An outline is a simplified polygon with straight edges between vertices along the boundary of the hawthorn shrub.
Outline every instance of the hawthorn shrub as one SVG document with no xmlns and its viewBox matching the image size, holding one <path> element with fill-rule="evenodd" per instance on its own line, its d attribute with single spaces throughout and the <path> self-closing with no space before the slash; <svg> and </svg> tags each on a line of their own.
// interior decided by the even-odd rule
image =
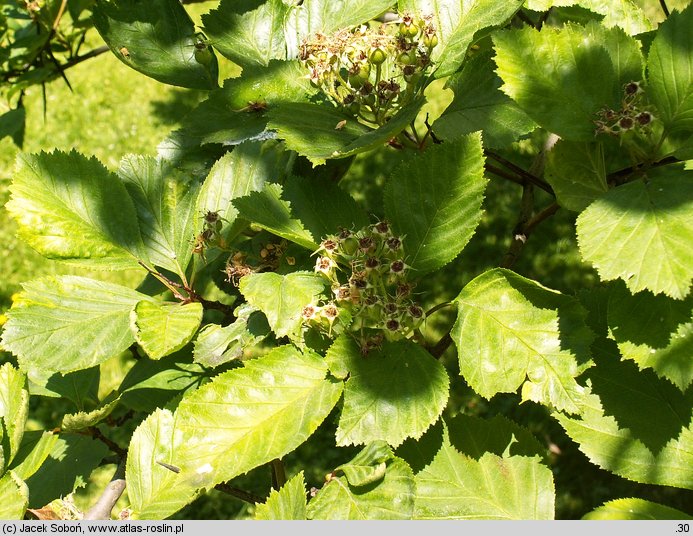
<svg viewBox="0 0 693 536">
<path fill-rule="evenodd" d="M 19 155 L 7 207 L 27 243 L 43 255 L 94 270 L 141 270 L 137 289 L 80 276 L 46 276 L 26 283 L 3 325 L 2 346 L 17 359 L 0 367 L 0 518 L 39 516 L 165 519 L 214 488 L 254 504 L 257 519 L 553 519 L 557 468 L 545 440 L 506 416 L 478 417 L 457 402 L 461 384 L 483 399 L 514 392 L 517 401 L 542 408 L 595 467 L 633 482 L 685 490 L 693 489 L 693 295 L 693 177 L 685 162 L 693 153 L 693 7 L 672 11 L 657 27 L 629 0 L 615 2 L 531 0 L 369 0 L 222 0 L 197 29 L 179 0 L 102 0 L 78 3 L 117 58 L 142 74 L 168 84 L 210 91 L 208 96 L 157 149 L 157 156 L 127 155 L 115 172 L 77 151 Z M 513 267 L 537 227 L 549 225 L 557 213 L 572 213 L 581 261 L 597 275 L 561 293 Z M 517 206 L 496 240 L 498 262 L 451 289 L 450 270 L 461 270 L 459 256 L 483 223 L 485 194 L 492 182 L 517 195 Z M 320 487 L 308 490 L 304 470 L 288 476 L 282 459 L 308 442 L 321 424 L 333 437 L 338 460 Z M 354 156 L 376 150 L 396 155 L 383 186 L 371 180 L 378 204 L 365 205 L 344 187 Z M 688 518 L 688 513 L 642 498 L 622 496 L 586 514 L 588 518 Z M 103 463 L 118 467 L 99 503 L 85 512 L 68 509 L 63 498 Z M 25 431 L 32 398 L 59 397 L 70 407 L 56 430 Z M 455 98 L 434 117 L 423 111 L 428 88 L 442 79 Z M 270 468 L 273 487 L 260 496 L 239 488 L 238 477 Z M 117 358 L 128 362 L 112 392 L 99 395 L 101 368 Z M 239 65 L 243 73 L 218 85 L 218 55 Z M 34 22 L 61 2 L 27 2 Z M 14 34 L 10 51 L 20 50 L 21 36 L 11 12 L 3 14 Z M 443 287 L 454 299 L 441 301 L 433 286 Z M 126 488 L 126 506 L 110 513 Z M 553 243 L 534 244 L 551 255 Z"/>
</svg>

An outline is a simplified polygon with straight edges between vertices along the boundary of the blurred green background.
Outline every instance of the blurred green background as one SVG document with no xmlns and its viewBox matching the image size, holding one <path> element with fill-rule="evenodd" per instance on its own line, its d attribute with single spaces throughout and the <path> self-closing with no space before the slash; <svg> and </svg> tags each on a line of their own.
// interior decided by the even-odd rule
<svg viewBox="0 0 693 536">
<path fill-rule="evenodd" d="M 96 157 L 113 170 L 123 155 L 130 153 L 155 154 L 157 144 L 178 126 L 180 119 L 206 96 L 204 92 L 168 87 L 127 68 L 109 52 L 79 65 L 67 71 L 74 93 L 60 79 L 46 86 L 46 112 L 44 117 L 41 88 L 31 88 L 24 101 L 28 111 L 24 152 L 34 152 L 56 148 L 67 151 L 74 149 Z M 634 496 L 647 498 L 689 511 L 693 498 L 689 492 L 663 487 L 638 485 L 605 472 L 590 464 L 543 407 L 529 403 L 520 405 L 517 395 L 500 395 L 487 402 L 470 391 L 457 371 L 452 351 L 443 358 L 453 381 L 451 409 L 487 417 L 501 413 L 529 427 L 550 450 L 557 490 L 557 518 L 577 518 L 609 499 Z M 509 243 L 519 208 L 519 186 L 494 179 L 487 190 L 484 220 L 464 253 L 434 278 L 429 278 L 418 287 L 428 306 L 452 299 L 466 283 L 484 270 L 498 265 Z M 567 293 L 598 282 L 595 273 L 580 261 L 576 247 L 572 214 L 561 211 L 547 224 L 539 227 L 526 246 L 514 269 L 523 275 L 540 281 L 545 285 Z M 10 306 L 13 293 L 20 291 L 20 283 L 41 276 L 60 273 L 78 273 L 84 275 L 85 271 L 44 259 L 15 237 L 16 227 L 4 210 L 0 210 L 0 235 L 4 244 L 0 251 L 0 314 Z M 320 487 L 325 474 L 354 455 L 355 450 L 334 447 L 334 414 L 307 443 L 286 458 L 289 477 L 303 468 L 309 486 Z M 402 156 L 391 148 L 358 157 L 342 184 L 375 215 L 379 211 L 383 180 Z M 178 513 L 177 518 L 210 519 L 244 518 L 252 514 L 253 507 L 215 491 Z M 4 205 L 9 196 L 8 188 L 18 150 L 8 138 L 0 141 L 0 204 Z M 32 399 L 33 427 L 54 427 L 62 414 L 59 404 Z M 82 508 L 90 505 L 113 473 L 113 465 L 98 469 L 90 484 L 76 494 L 75 503 Z M 261 468 L 233 482 L 235 486 L 263 494 L 270 482 L 269 468 Z M 427 329 L 433 338 L 453 321 L 451 309 L 443 309 L 430 320 Z M 142 276 L 135 272 L 99 272 L 95 277 L 132 285 Z M 442 108 L 452 96 L 438 84 L 428 93 L 432 111 Z M 200 15 L 215 7 L 219 1 L 198 3 L 186 7 L 198 23 Z M 662 18 L 657 0 L 637 0 L 654 21 Z M 113 359 L 104 370 L 107 382 L 109 367 L 116 379 L 127 364 Z M 221 70 L 227 75 L 235 71 L 235 66 L 222 61 Z M 531 161 L 531 154 L 523 155 L 520 146 L 516 158 L 524 163 Z M 93 47 L 102 44 L 95 31 L 90 37 Z M 537 206 L 547 206 L 552 199 L 538 197 Z M 688 4 L 686 0 L 670 2 L 671 7 Z M 0 354 L 0 362 L 10 357 Z"/>
</svg>

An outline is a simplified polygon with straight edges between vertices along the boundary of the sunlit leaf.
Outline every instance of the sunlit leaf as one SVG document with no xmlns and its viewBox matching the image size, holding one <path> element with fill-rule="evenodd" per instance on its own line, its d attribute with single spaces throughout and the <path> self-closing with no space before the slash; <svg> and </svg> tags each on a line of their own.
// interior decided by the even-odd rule
<svg viewBox="0 0 693 536">
<path fill-rule="evenodd" d="M 262 520 L 305 520 L 307 500 L 306 495 L 306 488 L 303 473 L 302 471 L 286 482 L 279 491 L 272 490 L 267 500 L 264 504 L 256 504 L 255 519 Z"/>
</svg>

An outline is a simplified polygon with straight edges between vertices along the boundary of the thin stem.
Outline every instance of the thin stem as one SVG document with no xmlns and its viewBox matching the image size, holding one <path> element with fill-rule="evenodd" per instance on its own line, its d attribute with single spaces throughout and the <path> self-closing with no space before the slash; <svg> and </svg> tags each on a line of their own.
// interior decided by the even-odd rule
<svg viewBox="0 0 693 536">
<path fill-rule="evenodd" d="M 239 499 L 250 504 L 255 504 L 264 502 L 263 498 L 251 493 L 231 486 L 225 483 L 215 485 L 215 490 L 222 492 Z"/>
<path fill-rule="evenodd" d="M 270 463 L 272 475 L 272 485 L 273 489 L 278 490 L 286 483 L 286 474 L 284 466 L 282 460 L 277 458 L 271 461 Z"/>
<path fill-rule="evenodd" d="M 528 182 L 538 187 L 553 196 L 556 196 L 550 185 L 535 175 L 494 152 L 487 150 L 484 151 L 485 156 L 493 159 L 515 173 L 527 182 Z"/>
<path fill-rule="evenodd" d="M 607 182 L 611 184 L 620 182 L 622 179 L 626 178 L 631 174 L 642 169 L 642 165 L 635 165 L 610 173 L 607 177 Z M 649 169 L 663 166 L 676 163 L 680 163 L 684 161 L 673 156 L 669 156 L 661 160 L 648 165 Z"/>
<path fill-rule="evenodd" d="M 429 351 L 434 358 L 440 358 L 443 354 L 453 342 L 450 332 L 446 332 L 441 338 Z"/>
<path fill-rule="evenodd" d="M 485 170 L 497 176 L 505 179 L 520 185 L 524 185 L 526 182 L 516 176 L 509 173 L 503 170 L 492 165 L 487 163 L 485 166 Z"/>
<path fill-rule="evenodd" d="M 429 317 L 438 311 L 447 307 L 454 305 L 450 302 L 444 302 L 434 306 L 425 313 L 425 317 L 427 318 Z"/>
<path fill-rule="evenodd" d="M 513 231 L 513 237 L 510 246 L 503 259 L 500 266 L 504 268 L 510 268 L 515 262 L 527 239 L 527 235 L 524 228 L 525 224 L 531 217 L 533 209 L 534 199 L 534 192 L 532 184 L 526 184 L 523 188 L 523 192 L 520 207 L 520 212 L 517 223 Z"/>
<path fill-rule="evenodd" d="M 127 451 L 121 447 L 113 441 L 104 435 L 95 425 L 86 429 L 86 434 L 89 435 L 105 444 L 111 451 L 124 460 L 127 455 Z"/>
<path fill-rule="evenodd" d="M 667 5 L 665 0 L 659 0 L 660 5 L 666 17 L 669 17 L 670 13 L 670 12 Z"/>
</svg>

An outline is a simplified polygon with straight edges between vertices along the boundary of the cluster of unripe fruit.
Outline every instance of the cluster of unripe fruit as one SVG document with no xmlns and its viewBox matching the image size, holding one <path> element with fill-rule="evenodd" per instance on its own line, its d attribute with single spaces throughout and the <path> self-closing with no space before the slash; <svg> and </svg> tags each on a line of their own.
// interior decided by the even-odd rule
<svg viewBox="0 0 693 536">
<path fill-rule="evenodd" d="M 595 134 L 599 134 L 604 133 L 617 136 L 629 131 L 642 132 L 650 128 L 654 118 L 650 112 L 644 109 L 642 104 L 644 92 L 640 82 L 632 81 L 624 85 L 623 90 L 623 96 L 620 110 L 614 110 L 606 107 L 598 112 L 598 119 L 594 122 L 596 126 Z"/>
<path fill-rule="evenodd" d="M 379 346 L 384 339 L 394 340 L 406 337 L 419 327 L 425 318 L 424 310 L 412 299 L 413 286 L 408 280 L 409 266 L 404 262 L 402 238 L 393 234 L 388 222 L 381 221 L 354 232 L 343 228 L 338 234 L 326 237 L 321 243 L 315 265 L 315 271 L 327 279 L 332 291 L 333 298 L 324 303 L 309 305 L 302 312 L 304 323 L 331 333 L 337 324 L 340 332 L 347 331 L 355 337 L 364 355 Z"/>
<path fill-rule="evenodd" d="M 381 126 L 403 106 L 412 100 L 423 88 L 422 81 L 432 64 L 431 54 L 438 41 L 437 32 L 429 17 L 420 18 L 405 14 L 398 23 L 385 23 L 375 28 L 363 26 L 353 29 L 342 29 L 329 36 L 319 33 L 301 43 L 300 58 L 308 68 L 310 81 L 340 106 L 364 120 Z"/>
</svg>

